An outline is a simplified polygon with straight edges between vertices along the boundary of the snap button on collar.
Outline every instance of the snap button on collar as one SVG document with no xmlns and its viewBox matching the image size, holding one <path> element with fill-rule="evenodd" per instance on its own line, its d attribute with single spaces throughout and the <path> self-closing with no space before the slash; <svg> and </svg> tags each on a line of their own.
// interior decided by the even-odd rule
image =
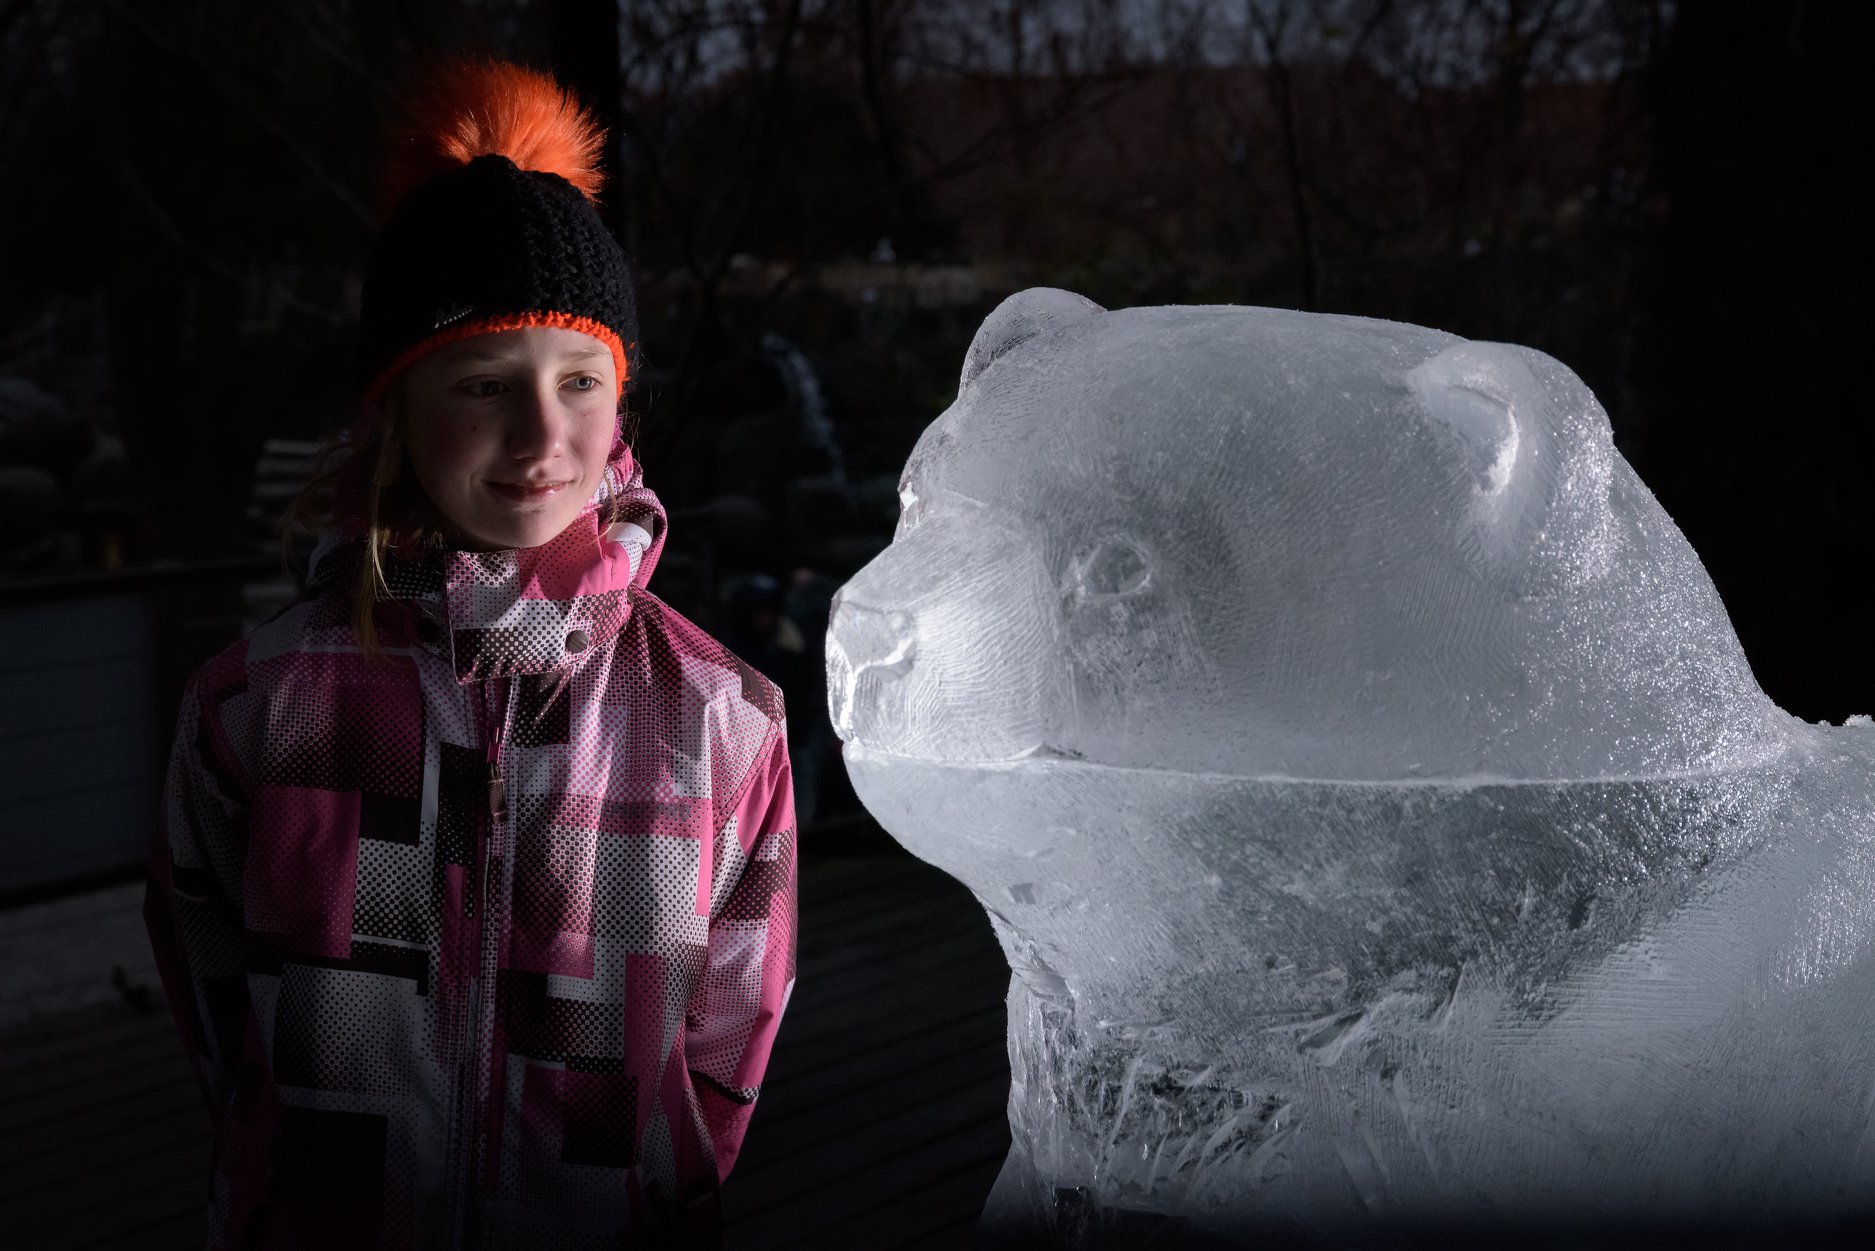
<svg viewBox="0 0 1875 1251">
<path fill-rule="evenodd" d="M 576 653 L 584 651 L 590 644 L 590 638 L 584 630 L 575 629 L 568 634 L 565 641 L 566 650 L 570 653 Z"/>
</svg>

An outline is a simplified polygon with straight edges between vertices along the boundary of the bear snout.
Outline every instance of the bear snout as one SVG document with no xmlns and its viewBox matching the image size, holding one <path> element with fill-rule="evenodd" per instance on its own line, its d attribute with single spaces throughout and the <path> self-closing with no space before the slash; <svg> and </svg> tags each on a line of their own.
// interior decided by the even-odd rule
<svg viewBox="0 0 1875 1251">
<path fill-rule="evenodd" d="M 905 611 L 877 609 L 856 601 L 844 589 L 834 598 L 826 640 L 829 710 L 832 725 L 842 741 L 853 741 L 857 724 L 875 710 L 858 708 L 861 676 L 872 671 L 879 679 L 894 680 L 909 672 L 917 650 L 913 618 Z"/>
</svg>

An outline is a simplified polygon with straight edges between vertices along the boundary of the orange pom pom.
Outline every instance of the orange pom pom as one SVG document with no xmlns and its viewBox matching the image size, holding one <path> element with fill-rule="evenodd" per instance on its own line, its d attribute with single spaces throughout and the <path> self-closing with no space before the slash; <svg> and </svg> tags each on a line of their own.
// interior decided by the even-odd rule
<svg viewBox="0 0 1875 1251">
<path fill-rule="evenodd" d="M 520 168 L 557 174 L 595 202 L 603 181 L 599 165 L 606 132 L 569 92 L 547 75 L 508 62 L 463 61 L 448 65 L 422 82 L 406 102 L 405 123 L 395 139 L 385 173 L 383 206 L 387 217 L 415 186 L 488 153 L 505 156 Z"/>
</svg>

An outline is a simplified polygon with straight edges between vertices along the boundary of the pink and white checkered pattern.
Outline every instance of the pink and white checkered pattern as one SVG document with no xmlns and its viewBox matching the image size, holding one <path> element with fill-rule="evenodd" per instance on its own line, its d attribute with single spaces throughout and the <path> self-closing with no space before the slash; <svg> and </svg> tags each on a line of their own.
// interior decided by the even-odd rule
<svg viewBox="0 0 1875 1251">
<path fill-rule="evenodd" d="M 333 590 L 296 606 L 202 667 L 184 697 L 145 912 L 164 981 L 216 1127 L 208 1246 L 609 1248 L 704 1228 L 739 1148 L 795 973 L 795 834 L 782 700 L 774 685 L 644 589 L 664 542 L 665 513 L 621 445 L 604 491 L 559 539 L 520 553 L 450 553 L 396 565 L 377 617 L 385 659 L 364 657 L 348 622 L 346 548 L 329 558 Z M 607 497 L 622 500 L 623 521 L 601 521 Z"/>
</svg>

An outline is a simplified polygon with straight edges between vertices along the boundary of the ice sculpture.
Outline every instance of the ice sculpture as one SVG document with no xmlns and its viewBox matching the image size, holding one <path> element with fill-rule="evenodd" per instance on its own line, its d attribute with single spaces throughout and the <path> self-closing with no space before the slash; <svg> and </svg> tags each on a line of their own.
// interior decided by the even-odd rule
<svg viewBox="0 0 1875 1251">
<path fill-rule="evenodd" d="M 904 470 L 894 542 L 839 592 L 827 641 L 831 710 L 857 794 L 899 842 L 968 885 L 987 910 L 1010 963 L 1011 1153 L 985 1219 L 1079 1244 L 1101 1228 L 1177 1228 L 1194 1234 L 1288 1228 L 1329 1236 L 1412 1223 L 1767 1219 L 1869 1210 L 1875 1180 L 1875 729 L 1813 727 L 1778 710 L 1757 687 L 1718 597 L 1690 545 L 1612 446 L 1607 416 L 1578 377 L 1546 354 L 1383 321 L 1244 307 L 1102 308 L 1063 290 L 1013 295 L 986 320 L 967 354 L 957 401 L 922 435 Z"/>
</svg>

